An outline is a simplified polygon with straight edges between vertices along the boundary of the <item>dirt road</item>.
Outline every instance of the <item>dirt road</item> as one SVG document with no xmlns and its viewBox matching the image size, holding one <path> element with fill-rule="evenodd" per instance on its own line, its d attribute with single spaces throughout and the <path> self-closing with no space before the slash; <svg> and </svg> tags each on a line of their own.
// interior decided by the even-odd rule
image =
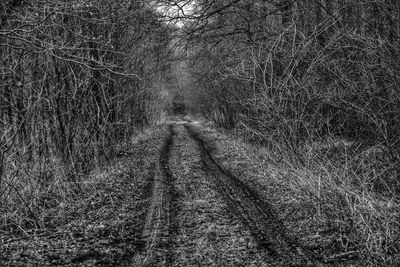
<svg viewBox="0 0 400 267">
<path fill-rule="evenodd" d="M 153 178 L 150 200 L 150 205 L 143 230 L 142 235 L 142 240 L 145 244 L 143 251 L 138 252 L 134 257 L 132 262 L 134 266 L 149 266 L 155 264 L 161 264 L 170 265 L 173 261 L 171 249 L 167 249 L 166 253 L 162 253 L 162 248 L 173 248 L 173 238 L 176 227 L 175 223 L 176 211 L 175 199 L 174 178 L 171 172 L 168 161 L 173 143 L 174 132 L 172 124 L 168 128 L 168 133 L 160 153 L 159 161 L 157 165 L 158 172 Z"/>
<path fill-rule="evenodd" d="M 305 249 L 296 237 L 292 235 L 289 230 L 284 227 L 272 205 L 263 200 L 256 190 L 224 168 L 215 159 L 212 153 L 215 149 L 207 139 L 193 123 L 180 121 L 169 125 L 168 133 L 160 153 L 157 175 L 154 179 L 150 205 L 142 235 L 145 245 L 143 250 L 134 255 L 132 266 L 155 266 L 221 265 L 266 266 L 309 266 L 322 265 L 320 259 L 311 251 Z M 224 225 L 214 232 L 214 236 L 221 236 L 231 240 L 240 239 L 237 235 L 244 234 L 247 240 L 248 245 L 239 244 L 240 250 L 250 250 L 241 254 L 239 259 L 231 255 L 237 248 L 225 248 L 214 244 L 220 240 L 215 237 L 213 241 L 207 240 L 216 252 L 208 255 L 202 255 L 207 249 L 199 250 L 199 245 L 204 246 L 205 239 L 198 238 L 211 235 L 207 229 L 218 224 L 218 219 L 224 221 Z M 195 193 L 205 191 L 212 191 L 213 195 L 206 199 L 201 195 Z M 203 203 L 203 207 L 193 208 L 186 208 L 199 202 Z M 195 216 L 201 217 L 203 212 L 209 215 L 198 221 Z M 232 228 L 239 228 L 239 232 L 232 235 Z M 215 213 L 216 206 L 221 210 Z M 190 256 L 190 250 L 196 254 Z M 233 257 L 229 261 L 229 255 Z"/>
</svg>

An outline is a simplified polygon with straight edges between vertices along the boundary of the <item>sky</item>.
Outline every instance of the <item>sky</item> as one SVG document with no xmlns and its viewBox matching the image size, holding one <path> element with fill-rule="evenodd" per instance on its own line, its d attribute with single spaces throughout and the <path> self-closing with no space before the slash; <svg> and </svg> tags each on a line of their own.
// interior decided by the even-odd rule
<svg viewBox="0 0 400 267">
<path fill-rule="evenodd" d="M 194 9 L 195 1 L 193 0 L 178 0 L 174 1 L 155 1 L 155 6 L 157 11 L 161 14 L 167 16 L 166 23 L 172 24 L 177 27 L 182 28 L 188 19 L 184 17 L 192 14 Z"/>
</svg>

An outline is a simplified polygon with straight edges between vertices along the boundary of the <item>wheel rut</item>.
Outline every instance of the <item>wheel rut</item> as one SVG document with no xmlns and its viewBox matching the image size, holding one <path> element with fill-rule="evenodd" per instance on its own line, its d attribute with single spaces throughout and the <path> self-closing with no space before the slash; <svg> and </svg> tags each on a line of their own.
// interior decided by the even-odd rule
<svg viewBox="0 0 400 267">
<path fill-rule="evenodd" d="M 213 148 L 198 131 L 191 124 L 185 124 L 185 127 L 191 137 L 197 142 L 203 165 L 216 188 L 228 205 L 231 210 L 249 230 L 257 243 L 259 248 L 266 251 L 272 257 L 276 258 L 289 257 L 295 260 L 300 265 L 320 265 L 319 261 L 314 253 L 305 249 L 296 238 L 290 235 L 283 225 L 270 204 L 262 200 L 262 198 L 255 190 L 251 188 L 217 163 L 212 155 Z"/>
<path fill-rule="evenodd" d="M 131 266 L 151 266 L 161 264 L 170 266 L 174 260 L 174 253 L 172 249 L 174 247 L 175 237 L 177 233 L 178 224 L 176 219 L 178 210 L 177 199 L 177 193 L 174 186 L 175 180 L 169 165 L 169 160 L 174 141 L 174 130 L 173 125 L 168 125 L 168 133 L 161 150 L 159 160 L 157 164 L 157 169 L 152 182 L 152 187 L 149 206 L 145 223 L 141 237 L 143 245 L 143 249 L 134 255 Z"/>
</svg>

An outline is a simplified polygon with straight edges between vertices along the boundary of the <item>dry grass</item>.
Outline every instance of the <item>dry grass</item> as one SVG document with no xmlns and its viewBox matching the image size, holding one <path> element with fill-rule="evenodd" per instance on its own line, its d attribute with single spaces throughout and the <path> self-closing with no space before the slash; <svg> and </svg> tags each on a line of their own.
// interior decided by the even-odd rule
<svg viewBox="0 0 400 267">
<path fill-rule="evenodd" d="M 398 162 L 386 162 L 384 151 L 377 149 L 363 148 L 354 143 L 344 142 L 326 142 L 317 146 L 305 146 L 296 154 L 282 146 L 266 148 L 255 144 L 251 145 L 234 137 L 227 138 L 226 136 L 210 131 L 219 152 L 218 158 L 224 165 L 233 170 L 236 175 L 257 187 L 267 200 L 273 204 L 288 228 L 308 247 L 316 251 L 329 262 L 347 262 L 375 265 L 397 265 L 400 261 L 400 188 L 398 178 Z"/>
<path fill-rule="evenodd" d="M 23 158 L 10 158 L 6 160 L 3 166 L 4 171 L 1 178 L 0 197 L 0 234 L 10 234 L 28 236 L 28 232 L 43 230 L 57 226 L 65 211 L 62 207 L 68 206 L 68 203 L 75 201 L 76 197 L 91 189 L 91 184 L 97 182 L 91 180 L 94 174 L 104 171 L 110 163 L 108 158 L 103 157 L 100 161 L 93 159 L 94 162 L 88 162 L 92 167 L 90 173 L 85 173 L 77 172 L 76 166 L 64 166 L 61 161 L 54 158 L 45 162 L 39 162 L 29 163 Z M 118 144 L 115 148 L 115 152 L 118 157 L 118 152 L 127 153 L 140 143 L 146 142 L 159 135 L 161 127 L 153 127 L 155 128 L 145 130 L 123 143 Z"/>
<path fill-rule="evenodd" d="M 56 164 L 48 166 L 48 173 L 59 179 L 53 179 L 45 186 L 36 182 L 37 177 L 35 171 L 28 177 L 21 175 L 17 177 L 12 185 L 19 191 L 12 192 L 12 188 L 7 189 L 8 194 L 3 195 L 1 205 L 0 238 L 2 245 L 0 249 L 0 262 L 6 265 L 36 265 L 41 266 L 45 264 L 58 265 L 108 265 L 112 264 L 123 265 L 140 246 L 140 236 L 146 214 L 151 186 L 152 172 L 157 161 L 165 132 L 163 127 L 155 127 L 136 137 L 133 144 L 122 144 L 119 148 L 124 153 L 99 166 L 87 175 L 80 177 L 79 190 L 73 190 L 73 186 L 65 181 L 64 168 L 56 168 Z"/>
<path fill-rule="evenodd" d="M 293 193 L 289 199 L 294 196 L 307 197 L 309 203 L 316 210 L 318 220 L 324 221 L 340 235 L 342 253 L 353 251 L 369 261 L 380 261 L 393 264 L 400 252 L 399 236 L 400 204 L 400 199 L 389 176 L 396 174 L 387 169 L 393 167 L 377 166 L 376 162 L 369 162 L 362 153 L 358 155 L 345 154 L 346 161 L 342 162 L 337 159 L 319 158 L 320 151 L 311 150 L 304 158 L 308 161 L 306 165 L 293 164 L 293 160 L 284 161 L 279 168 L 272 169 L 271 177 L 279 181 L 279 177 L 288 177 L 288 185 Z"/>
<path fill-rule="evenodd" d="M 42 229 L 48 226 L 53 215 L 48 214 L 49 210 L 54 208 L 67 201 L 73 196 L 76 187 L 66 180 L 68 168 L 57 161 L 34 165 L 30 166 L 24 162 L 13 161 L 12 163 L 6 164 L 7 172 L 3 175 L 2 188 L 0 199 L 0 212 L 1 216 L 0 227 L 0 231 L 9 232 L 16 234 L 23 234 L 32 229 Z"/>
</svg>

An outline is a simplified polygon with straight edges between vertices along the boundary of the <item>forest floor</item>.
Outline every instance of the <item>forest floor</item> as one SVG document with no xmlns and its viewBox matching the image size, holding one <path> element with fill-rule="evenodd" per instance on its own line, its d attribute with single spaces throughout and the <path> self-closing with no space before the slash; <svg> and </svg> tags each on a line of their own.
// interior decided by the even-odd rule
<svg viewBox="0 0 400 267">
<path fill-rule="evenodd" d="M 284 186 L 271 185 L 268 179 L 257 166 L 269 166 L 265 159 L 257 159 L 257 148 L 208 127 L 202 123 L 188 119 L 176 119 L 154 129 L 105 166 L 93 173 L 82 186 L 82 194 L 77 196 L 74 202 L 57 207 L 55 214 L 60 214 L 59 209 L 63 209 L 62 215 L 52 229 L 29 231 L 18 237 L 1 233 L 0 266 L 51 266 L 56 265 L 73 266 L 364 266 L 362 262 L 348 254 L 338 251 L 333 234 L 310 220 L 314 216 L 313 211 L 294 202 L 281 201 L 287 194 Z"/>
</svg>

